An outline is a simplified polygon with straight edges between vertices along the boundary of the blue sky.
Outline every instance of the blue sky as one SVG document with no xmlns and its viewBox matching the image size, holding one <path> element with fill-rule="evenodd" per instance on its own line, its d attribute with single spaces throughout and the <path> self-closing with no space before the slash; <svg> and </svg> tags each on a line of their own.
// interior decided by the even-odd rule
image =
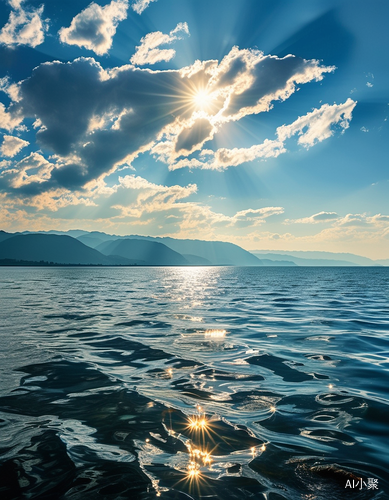
<svg viewBox="0 0 389 500">
<path fill-rule="evenodd" d="M 60 229 L 102 230 L 110 233 L 154 235 L 230 241 L 250 250 L 319 250 L 351 252 L 374 258 L 389 257 L 388 158 L 389 75 L 388 60 L 389 36 L 387 26 L 389 3 L 385 0 L 316 0 L 206 0 L 160 0 L 64 1 L 3 0 L 0 4 L 0 226 L 6 231 Z"/>
</svg>

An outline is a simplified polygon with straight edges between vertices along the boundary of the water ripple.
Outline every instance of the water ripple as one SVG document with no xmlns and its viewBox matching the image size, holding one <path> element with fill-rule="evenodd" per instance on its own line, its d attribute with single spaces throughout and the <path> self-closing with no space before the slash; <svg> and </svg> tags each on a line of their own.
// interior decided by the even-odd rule
<svg viewBox="0 0 389 500">
<path fill-rule="evenodd" d="M 33 498 L 93 499 L 198 499 L 329 500 L 344 499 L 346 483 L 363 479 L 367 487 L 346 492 L 358 499 L 382 499 L 389 494 L 389 465 L 387 457 L 389 426 L 388 385 L 385 377 L 389 365 L 388 316 L 389 269 L 379 268 L 196 268 L 46 268 L 0 269 L 1 318 L 0 463 L 0 497 L 6 499 Z M 367 489 L 368 479 L 378 481 L 378 490 Z"/>
</svg>

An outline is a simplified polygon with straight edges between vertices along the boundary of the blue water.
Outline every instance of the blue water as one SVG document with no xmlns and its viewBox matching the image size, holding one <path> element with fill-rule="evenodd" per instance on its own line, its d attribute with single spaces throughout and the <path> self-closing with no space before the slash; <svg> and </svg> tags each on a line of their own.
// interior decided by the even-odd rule
<svg viewBox="0 0 389 500">
<path fill-rule="evenodd" d="M 0 268 L 1 324 L 0 339 L 0 499 L 210 499 L 317 500 L 389 498 L 389 340 L 389 268 L 57 268 Z"/>
</svg>

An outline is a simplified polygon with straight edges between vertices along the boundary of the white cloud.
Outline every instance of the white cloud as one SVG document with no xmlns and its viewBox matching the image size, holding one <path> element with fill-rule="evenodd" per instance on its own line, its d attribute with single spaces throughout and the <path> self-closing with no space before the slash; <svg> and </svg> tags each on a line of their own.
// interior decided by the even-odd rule
<svg viewBox="0 0 389 500">
<path fill-rule="evenodd" d="M 139 14 L 140 14 L 148 7 L 150 3 L 157 1 L 158 0 L 136 0 L 132 5 L 132 9 Z"/>
<path fill-rule="evenodd" d="M 36 9 L 30 8 L 23 8 L 22 4 L 25 0 L 10 0 L 9 2 L 12 8 L 8 22 L 3 27 L 0 32 L 0 43 L 8 46 L 21 45 L 27 45 L 33 47 L 35 47 L 43 43 L 45 31 L 47 30 L 48 22 L 41 17 L 44 9 L 43 5 Z"/>
<path fill-rule="evenodd" d="M 30 155 L 24 158 L 13 165 L 13 168 L 10 168 L 2 172 L 1 177 L 1 184 L 6 183 L 14 189 L 45 182 L 50 177 L 51 172 L 54 168 L 54 164 L 51 163 L 40 154 L 38 153 L 31 153 Z M 28 192 L 29 188 L 25 191 Z M 35 194 L 32 190 L 32 194 Z"/>
<path fill-rule="evenodd" d="M 335 66 L 321 66 L 317 60 L 307 60 L 290 55 L 280 58 L 270 55 L 265 55 L 259 50 L 240 49 L 235 46 L 223 59 L 214 72 L 213 77 L 210 81 L 207 89 L 208 93 L 221 93 L 226 94 L 226 98 L 220 111 L 219 119 L 225 121 L 238 120 L 244 116 L 268 111 L 273 107 L 273 102 L 278 100 L 283 101 L 290 97 L 296 90 L 296 85 L 307 83 L 314 80 L 319 81 L 323 79 L 325 73 L 330 73 L 335 70 Z"/>
<path fill-rule="evenodd" d="M 112 45 L 112 41 L 117 29 L 118 23 L 127 18 L 128 0 L 112 0 L 109 4 L 103 7 L 93 2 L 89 6 L 74 17 L 69 28 L 60 28 L 59 35 L 61 41 L 70 45 L 76 45 L 94 51 L 97 55 L 102 55 L 108 52 Z"/>
<path fill-rule="evenodd" d="M 284 221 L 287 225 L 288 223 L 309 224 L 313 224 L 330 222 L 334 222 L 334 220 L 338 220 L 340 218 L 338 214 L 335 212 L 328 212 L 322 211 L 311 216 L 303 218 L 291 220 L 287 219 Z"/>
<path fill-rule="evenodd" d="M 352 112 L 357 103 L 348 97 L 345 103 L 337 105 L 338 104 L 331 105 L 325 104 L 318 109 L 314 109 L 312 112 L 300 117 L 290 125 L 283 125 L 277 129 L 278 138 L 283 141 L 297 134 L 299 135 L 298 143 L 308 148 L 318 142 L 320 142 L 332 136 L 334 132 L 332 126 L 338 124 L 342 131 L 346 130 L 352 117 Z"/>
<path fill-rule="evenodd" d="M 327 212 L 323 211 L 308 217 L 297 219 L 287 219 L 283 222 L 286 224 L 296 223 L 301 224 L 307 224 L 330 223 L 332 227 L 369 227 L 377 227 L 388 226 L 389 222 L 389 216 L 387 215 L 377 214 L 373 216 L 369 216 L 365 214 L 353 214 L 349 213 L 344 216 L 340 216 L 335 212 Z"/>
<path fill-rule="evenodd" d="M 237 212 L 231 219 L 231 223 L 228 225 L 238 228 L 242 228 L 259 226 L 265 223 L 266 219 L 274 215 L 280 215 L 284 213 L 284 209 L 281 207 L 266 207 L 258 209 L 248 209 Z"/>
<path fill-rule="evenodd" d="M 8 157 L 12 157 L 19 153 L 23 148 L 30 144 L 29 142 L 14 136 L 4 135 L 2 144 L 0 150 L 1 154 Z"/>
<path fill-rule="evenodd" d="M 8 112 L 5 108 L 4 104 L 0 103 L 0 128 L 3 129 L 10 131 L 18 127 L 23 120 L 23 116 L 21 116 L 21 114 L 17 112 L 13 113 Z"/>
<path fill-rule="evenodd" d="M 149 33 L 141 39 L 141 45 L 136 47 L 136 52 L 131 58 L 131 64 L 138 65 L 154 64 L 158 62 L 171 60 L 175 55 L 176 53 L 174 49 L 160 49 L 160 45 L 167 45 L 173 43 L 174 41 L 182 39 L 185 34 L 189 36 L 189 31 L 187 23 L 178 23 L 175 29 L 168 34 L 164 34 L 160 31 Z"/>
</svg>

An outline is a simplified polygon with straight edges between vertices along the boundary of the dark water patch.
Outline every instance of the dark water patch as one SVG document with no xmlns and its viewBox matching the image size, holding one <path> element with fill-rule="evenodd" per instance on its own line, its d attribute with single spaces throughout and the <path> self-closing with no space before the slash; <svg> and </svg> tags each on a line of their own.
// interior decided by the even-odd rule
<svg viewBox="0 0 389 500">
<path fill-rule="evenodd" d="M 301 456 L 288 459 L 282 450 L 272 446 L 269 452 L 270 462 L 261 463 L 260 458 L 256 458 L 250 463 L 250 467 L 259 474 L 271 478 L 273 482 L 273 494 L 281 494 L 283 498 L 290 500 L 298 500 L 311 498 L 317 500 L 342 500 L 346 498 L 362 500 L 384 498 L 387 483 L 383 475 L 384 471 L 377 468 L 369 469 L 364 468 L 365 464 L 356 461 L 343 464 L 334 458 L 332 463 L 327 460 Z M 379 485 L 377 490 L 371 490 L 367 488 L 369 474 L 373 475 Z M 362 489 L 357 488 L 346 488 L 346 484 L 360 484 L 361 477 L 365 484 Z M 278 489 L 279 493 L 274 491 Z"/>
<path fill-rule="evenodd" d="M 44 499 L 59 498 L 68 490 L 69 484 L 74 481 L 76 474 L 76 467 L 67 454 L 66 447 L 55 431 L 46 430 L 31 438 L 31 443 L 20 450 L 17 459 L 8 460 L 0 466 L 1 479 L 0 492 L 3 498 L 13 499 L 18 498 L 24 498 L 27 493 L 29 498 L 40 498 Z"/>
<path fill-rule="evenodd" d="M 74 392 L 81 392 L 96 388 L 100 388 L 112 384 L 112 382 L 107 376 L 91 367 L 86 363 L 81 363 L 71 362 L 64 360 L 60 360 L 55 362 L 45 363 L 37 365 L 30 365 L 17 370 L 29 374 L 21 378 L 21 386 L 35 385 L 39 376 L 40 386 L 43 390 L 49 391 Z"/>
<path fill-rule="evenodd" d="M 314 373 L 312 374 L 314 379 L 319 380 L 329 380 L 330 378 L 329 376 L 317 373 Z"/>
<path fill-rule="evenodd" d="M 175 368 L 179 369 L 180 368 L 196 368 L 204 365 L 201 363 L 197 363 L 194 361 L 181 358 L 179 359 L 175 358 L 168 361 L 167 360 L 167 364 L 172 364 Z"/>
<path fill-rule="evenodd" d="M 68 321 L 74 320 L 79 321 L 83 321 L 94 318 L 101 317 L 112 317 L 113 315 L 109 313 L 86 314 L 77 314 L 65 313 L 63 314 L 54 314 L 44 315 L 43 317 L 47 319 L 62 319 Z"/>
<path fill-rule="evenodd" d="M 209 391 L 202 390 L 196 387 L 196 384 L 192 382 L 187 379 L 182 379 L 178 381 L 173 381 L 171 384 L 172 388 L 180 392 L 182 395 L 187 396 L 196 400 L 202 401 L 206 401 L 210 399 L 213 393 Z"/>
<path fill-rule="evenodd" d="M 144 326 L 150 328 L 160 328 L 165 329 L 171 327 L 169 326 L 172 326 L 167 323 L 159 321 L 141 320 L 132 320 L 124 322 L 116 323 L 115 326 L 123 326 L 127 327 L 140 326 Z"/>
<path fill-rule="evenodd" d="M 251 381 L 263 381 L 264 377 L 260 375 L 242 374 L 233 373 L 225 372 L 219 370 L 206 368 L 208 369 L 202 369 L 196 372 L 197 376 L 203 377 L 208 380 L 227 381 L 234 381 L 238 380 Z"/>
<path fill-rule="evenodd" d="M 311 355 L 307 354 L 304 354 L 305 357 L 312 360 L 323 361 L 332 361 L 332 359 L 329 355 L 321 354 L 315 354 Z"/>
<path fill-rule="evenodd" d="M 63 332 L 77 331 L 79 332 L 84 330 L 84 328 L 76 327 L 70 327 L 70 326 L 68 327 L 51 330 L 48 330 L 47 333 L 50 334 L 65 333 Z M 72 334 L 70 335 L 75 336 L 79 335 L 81 334 Z M 85 332 L 84 334 L 86 334 Z"/>
<path fill-rule="evenodd" d="M 273 302 L 278 303 L 278 302 L 282 303 L 299 302 L 299 299 L 292 297 L 278 297 L 274 299 L 273 298 Z"/>
<path fill-rule="evenodd" d="M 360 326 L 364 328 L 370 328 L 374 330 L 389 330 L 389 323 L 388 321 L 376 322 L 378 321 L 373 322 L 372 320 L 368 321 L 369 320 L 353 319 L 352 322 L 354 324 Z"/>
<path fill-rule="evenodd" d="M 301 371 L 296 370 L 285 364 L 285 360 L 274 355 L 264 354 L 265 355 L 255 356 L 251 357 L 245 360 L 250 364 L 260 366 L 265 368 L 271 371 L 276 375 L 280 376 L 284 381 L 291 382 L 300 382 L 314 379 L 313 376 Z"/>
<path fill-rule="evenodd" d="M 169 360 L 174 356 L 160 349 L 154 349 L 140 342 L 122 338 L 123 337 L 115 337 L 115 338 L 93 342 L 88 342 L 88 345 L 95 347 L 101 350 L 107 350 L 108 355 L 120 360 L 124 363 L 130 363 L 138 360 L 151 361 L 155 361 L 164 359 Z M 112 350 L 121 351 L 123 354 L 116 353 Z"/>
<path fill-rule="evenodd" d="M 72 338 L 86 339 L 98 336 L 98 335 L 96 332 L 92 331 L 82 331 L 79 333 L 75 333 L 69 334 L 69 337 Z M 78 329 L 76 330 L 81 330 L 79 329 Z"/>
</svg>

